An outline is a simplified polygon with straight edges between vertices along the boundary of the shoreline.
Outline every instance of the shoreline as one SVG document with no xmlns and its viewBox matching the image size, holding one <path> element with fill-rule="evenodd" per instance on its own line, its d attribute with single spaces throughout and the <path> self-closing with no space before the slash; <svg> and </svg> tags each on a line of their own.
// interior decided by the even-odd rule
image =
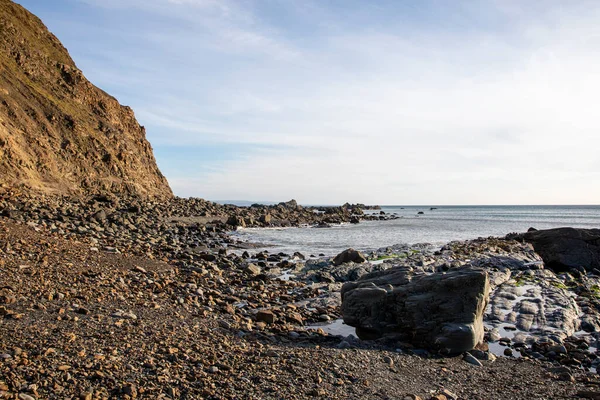
<svg viewBox="0 0 600 400">
<path fill-rule="evenodd" d="M 59 202 L 56 209 L 41 203 L 35 208 L 21 207 L 16 213 L 4 212 L 0 220 L 0 268 L 3 274 L 0 364 L 0 398 L 21 394 L 35 398 L 63 398 L 68 395 L 87 399 L 106 398 L 201 398 L 212 399 L 237 397 L 254 398 L 403 398 L 410 395 L 426 398 L 446 392 L 446 398 L 499 398 L 543 398 L 597 390 L 598 376 L 575 365 L 564 365 L 545 352 L 542 359 L 530 354 L 516 359 L 503 357 L 476 367 L 457 357 L 445 358 L 388 340 L 362 341 L 305 330 L 304 326 L 341 318 L 339 293 L 342 283 L 372 271 L 402 265 L 432 273 L 443 268 L 458 268 L 479 253 L 484 261 L 503 254 L 529 254 L 516 242 L 510 241 L 511 248 L 503 251 L 504 239 L 452 242 L 439 251 L 397 246 L 391 255 L 382 250 L 379 263 L 345 264 L 334 268 L 328 259 L 308 259 L 301 254 L 249 254 L 246 258 L 227 252 L 226 247 L 233 240 L 227 236 L 224 225 L 178 219 L 174 222 L 154 221 L 152 216 L 161 213 L 166 221 L 174 216 L 158 205 L 150 209 L 142 202 L 138 211 L 125 204 L 108 214 L 104 203 L 77 204 Z M 513 270 L 514 277 L 526 275 L 536 279 L 541 270 L 523 264 L 526 268 Z M 283 270 L 290 270 L 297 277 L 287 281 L 276 279 Z M 103 209 L 107 215 L 101 224 L 97 222 Z M 524 348 L 513 341 L 505 348 Z M 549 284 L 547 290 L 568 290 Z M 507 393 L 506 382 L 512 382 L 515 386 Z M 497 286 L 511 287 L 510 279 Z M 563 342 L 575 354 L 571 341 Z"/>
</svg>

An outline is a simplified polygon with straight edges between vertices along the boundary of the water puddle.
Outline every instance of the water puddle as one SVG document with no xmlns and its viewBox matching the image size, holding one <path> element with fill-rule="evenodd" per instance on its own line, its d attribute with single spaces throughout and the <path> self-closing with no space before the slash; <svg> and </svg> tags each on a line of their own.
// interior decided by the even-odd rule
<svg viewBox="0 0 600 400">
<path fill-rule="evenodd" d="M 288 269 L 290 270 L 284 270 L 282 274 L 276 277 L 276 279 L 283 281 L 288 281 L 291 279 L 296 277 L 296 275 L 292 274 L 292 269 Z"/>
<path fill-rule="evenodd" d="M 322 329 L 326 333 L 330 335 L 346 337 L 351 336 L 357 337 L 355 330 L 355 328 L 345 324 L 342 319 L 337 319 L 330 323 L 325 323 L 306 326 L 306 329 L 311 329 L 315 330 L 318 329 Z"/>
</svg>

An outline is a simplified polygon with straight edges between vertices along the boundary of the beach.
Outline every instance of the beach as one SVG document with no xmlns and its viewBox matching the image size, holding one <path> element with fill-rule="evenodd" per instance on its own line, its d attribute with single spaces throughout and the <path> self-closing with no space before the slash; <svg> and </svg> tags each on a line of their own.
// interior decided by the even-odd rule
<svg viewBox="0 0 600 400">
<path fill-rule="evenodd" d="M 305 328 L 341 318 L 339 291 L 344 281 L 361 269 L 391 267 L 399 262 L 413 267 L 433 270 L 452 259 L 458 265 L 487 250 L 497 255 L 522 253 L 522 245 L 512 241 L 508 250 L 501 250 L 501 242 L 457 242 L 441 257 L 428 249 L 409 246 L 382 253 L 372 263 L 331 265 L 331 258 L 310 259 L 309 255 L 249 252 L 248 258 L 226 249 L 238 247 L 226 224 L 183 222 L 172 213 L 177 210 L 193 221 L 193 215 L 224 210 L 211 202 L 178 200 L 170 205 L 88 202 L 45 202 L 23 198 L 19 202 L 4 196 L 0 244 L 3 275 L 0 378 L 0 393 L 7 398 L 187 398 L 223 399 L 228 398 L 428 398 L 510 399 L 571 397 L 595 392 L 599 379 L 591 368 L 595 354 L 573 363 L 576 358 L 553 358 L 548 350 L 539 358 L 524 351 L 520 357 L 495 357 L 473 366 L 461 355 L 446 357 L 385 338 L 371 341 L 327 334 L 326 330 Z M 504 348 L 521 349 L 528 347 L 541 355 L 539 347 L 504 342 Z M 565 336 L 564 344 L 573 356 L 578 355 L 577 346 Z M 281 280 L 280 274 L 291 269 L 296 278 Z M 523 270 L 534 279 L 537 269 Z"/>
</svg>

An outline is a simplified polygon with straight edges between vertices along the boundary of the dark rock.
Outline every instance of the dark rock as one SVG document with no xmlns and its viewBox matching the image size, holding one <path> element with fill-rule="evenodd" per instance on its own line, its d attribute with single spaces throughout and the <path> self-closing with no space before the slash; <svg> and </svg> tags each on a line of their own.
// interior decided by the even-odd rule
<svg viewBox="0 0 600 400">
<path fill-rule="evenodd" d="M 264 322 L 268 324 L 273 324 L 276 320 L 277 319 L 275 315 L 272 311 L 266 310 L 261 310 L 263 311 L 259 311 L 256 315 L 256 320 L 260 322 Z"/>
<path fill-rule="evenodd" d="M 357 335 L 363 339 L 371 339 L 383 337 L 393 338 L 449 354 L 461 353 L 472 349 L 483 340 L 484 333 L 483 322 L 483 313 L 488 301 L 490 287 L 487 275 L 484 271 L 468 269 L 456 270 L 445 274 L 423 275 L 413 275 L 411 269 L 399 267 L 369 274 L 355 282 L 345 284 L 342 288 L 342 312 L 345 324 L 356 327 Z"/>
<path fill-rule="evenodd" d="M 351 262 L 358 263 L 362 263 L 366 261 L 366 258 L 359 252 L 351 248 L 349 248 L 336 256 L 333 260 L 333 264 L 336 266 L 346 263 Z"/>
<path fill-rule="evenodd" d="M 279 205 L 285 208 L 292 209 L 297 209 L 298 207 L 297 201 L 293 199 L 287 202 L 280 202 Z"/>
<path fill-rule="evenodd" d="M 236 215 L 232 215 L 228 218 L 227 223 L 227 224 L 235 227 L 241 226 L 242 227 L 246 227 L 246 222 L 245 224 L 244 218 L 241 217 Z"/>
<path fill-rule="evenodd" d="M 596 268 L 600 268 L 600 229 L 557 228 L 553 229 L 534 231 L 530 231 L 522 235 L 523 240 L 532 244 L 535 250 L 544 261 L 545 265 L 549 268 L 557 272 L 563 272 L 582 268 L 586 271 L 591 271 Z"/>
<path fill-rule="evenodd" d="M 475 357 L 469 353 L 468 352 L 464 354 L 463 360 L 466 362 L 473 365 L 481 367 L 482 365 L 482 363 Z"/>
<path fill-rule="evenodd" d="M 212 262 L 216 260 L 217 258 L 214 254 L 204 253 L 203 253 L 199 255 L 200 259 L 204 260 L 205 261 Z"/>
<path fill-rule="evenodd" d="M 91 219 L 93 219 L 99 222 L 102 222 L 106 220 L 107 216 L 106 211 L 104 210 L 100 210 L 93 214 L 92 213 Z"/>
</svg>

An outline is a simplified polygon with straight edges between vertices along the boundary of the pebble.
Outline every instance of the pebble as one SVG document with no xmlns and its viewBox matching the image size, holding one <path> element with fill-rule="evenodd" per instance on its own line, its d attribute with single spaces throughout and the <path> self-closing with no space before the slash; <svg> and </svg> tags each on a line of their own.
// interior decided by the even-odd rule
<svg viewBox="0 0 600 400">
<path fill-rule="evenodd" d="M 470 364 L 481 367 L 483 365 L 479 360 L 469 353 L 465 353 L 464 357 L 463 358 L 464 361 Z"/>
<path fill-rule="evenodd" d="M 394 366 L 394 362 L 392 358 L 388 356 L 384 356 L 383 359 L 384 363 L 385 363 L 391 368 L 395 367 Z"/>
</svg>

